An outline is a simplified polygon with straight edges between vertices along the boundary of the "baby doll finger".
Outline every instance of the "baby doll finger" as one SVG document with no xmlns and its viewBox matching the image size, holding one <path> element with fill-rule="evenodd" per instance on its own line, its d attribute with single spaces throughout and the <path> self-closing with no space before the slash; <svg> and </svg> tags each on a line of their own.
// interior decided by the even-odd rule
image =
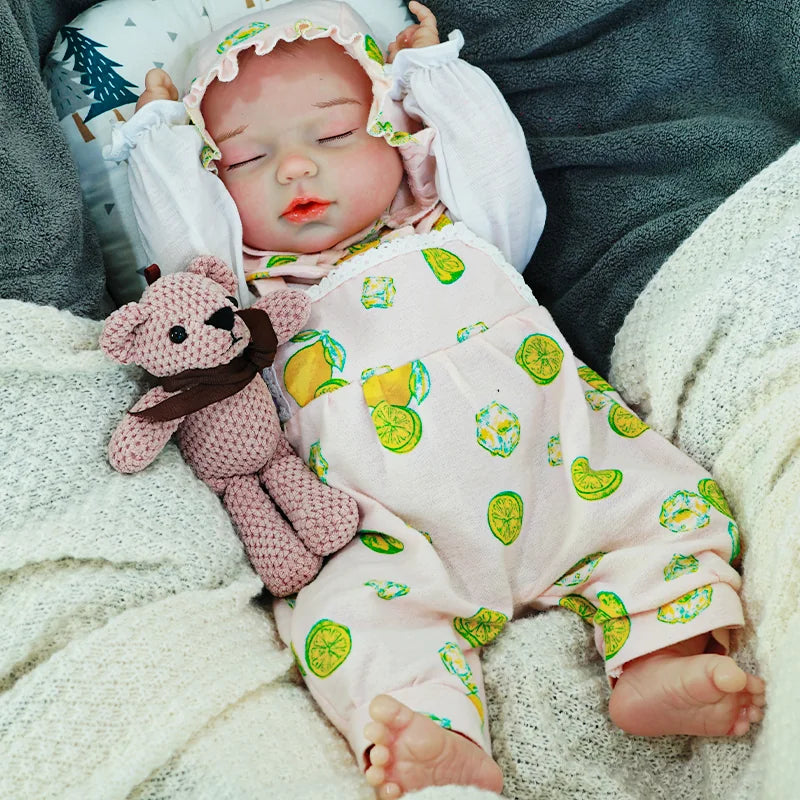
<svg viewBox="0 0 800 800">
<path fill-rule="evenodd" d="M 421 3 L 416 0 L 412 0 L 409 4 L 409 11 L 417 17 L 421 26 L 437 29 L 437 23 L 436 18 L 432 11 Z"/>
</svg>

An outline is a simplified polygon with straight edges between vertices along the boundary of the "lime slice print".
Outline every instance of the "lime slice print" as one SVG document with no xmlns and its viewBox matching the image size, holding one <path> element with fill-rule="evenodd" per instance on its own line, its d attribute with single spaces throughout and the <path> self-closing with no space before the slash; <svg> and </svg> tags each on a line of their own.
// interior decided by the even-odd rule
<svg viewBox="0 0 800 800">
<path fill-rule="evenodd" d="M 269 27 L 268 23 L 258 21 L 254 21 L 248 25 L 239 28 L 232 33 L 221 42 L 219 44 L 216 49 L 217 53 L 221 54 L 225 52 L 241 42 L 258 34 Z"/>
<path fill-rule="evenodd" d="M 300 672 L 301 676 L 306 676 L 307 673 L 301 662 L 299 657 L 296 651 L 293 643 L 291 643 L 290 648 L 292 655 L 299 672 Z"/>
<path fill-rule="evenodd" d="M 437 279 L 442 283 L 448 285 L 453 283 L 461 277 L 465 270 L 465 264 L 458 256 L 447 250 L 439 248 L 429 248 L 421 250 L 423 257 Z"/>
<path fill-rule="evenodd" d="M 560 598 L 559 603 L 560 606 L 577 614 L 585 621 L 591 623 L 593 622 L 597 609 L 591 602 L 582 596 L 577 594 L 571 594 Z"/>
<path fill-rule="evenodd" d="M 607 553 L 603 552 L 597 552 L 586 556 L 571 567 L 560 579 L 555 582 L 555 585 L 570 587 L 576 586 L 587 582 L 602 558 Z"/>
<path fill-rule="evenodd" d="M 544 385 L 550 384 L 556 378 L 560 371 L 564 356 L 563 350 L 553 338 L 544 334 L 531 334 L 524 339 L 516 353 L 515 361 L 524 369 L 537 384 Z"/>
<path fill-rule="evenodd" d="M 612 386 L 596 372 L 589 367 L 584 365 L 577 369 L 579 377 L 595 389 L 602 392 L 611 391 L 615 391 L 613 386 Z"/>
<path fill-rule="evenodd" d="M 358 532 L 361 542 L 367 547 L 377 553 L 392 555 L 398 553 L 404 550 L 404 544 L 398 539 L 389 535 L 374 531 L 363 530 Z"/>
<path fill-rule="evenodd" d="M 333 378 L 322 383 L 316 390 L 313 397 L 317 398 L 324 394 L 330 393 L 338 389 L 348 385 L 349 382 L 340 378 Z"/>
<path fill-rule="evenodd" d="M 650 428 L 631 411 L 617 403 L 613 403 L 608 415 L 608 423 L 612 430 L 619 435 L 628 438 L 636 438 Z"/>
<path fill-rule="evenodd" d="M 606 591 L 601 591 L 597 593 L 599 607 L 594 619 L 595 623 L 602 626 L 605 649 L 605 660 L 610 660 L 619 652 L 629 637 L 631 624 L 626 608 L 619 596 L 612 592 Z"/>
<path fill-rule="evenodd" d="M 590 502 L 603 499 L 614 493 L 620 487 L 623 477 L 622 472 L 616 469 L 596 470 L 591 469 L 587 457 L 580 456 L 573 461 L 571 467 L 571 473 L 573 485 L 579 497 Z"/>
<path fill-rule="evenodd" d="M 433 229 L 439 231 L 445 227 L 453 224 L 451 220 L 446 213 L 442 213 L 433 225 Z"/>
<path fill-rule="evenodd" d="M 366 581 L 364 585 L 374 589 L 379 598 L 386 600 L 392 600 L 407 595 L 411 589 L 407 585 L 389 580 L 382 581 L 374 580 Z"/>
<path fill-rule="evenodd" d="M 396 146 L 418 142 L 414 138 L 412 134 L 404 131 L 395 131 L 389 139 L 389 145 Z"/>
<path fill-rule="evenodd" d="M 352 641 L 349 629 L 345 626 L 327 619 L 321 619 L 313 626 L 306 639 L 305 646 L 305 659 L 311 672 L 320 678 L 326 678 L 342 665 L 351 651 Z"/>
<path fill-rule="evenodd" d="M 372 413 L 372 419 L 381 445 L 392 452 L 400 454 L 408 453 L 415 448 L 421 439 L 422 433 L 422 421 L 415 410 L 381 401 L 374 409 Z"/>
<path fill-rule="evenodd" d="M 364 46 L 368 57 L 383 67 L 384 61 L 382 53 L 374 38 L 368 34 L 364 36 Z"/>
<path fill-rule="evenodd" d="M 298 255 L 288 254 L 277 254 L 270 257 L 266 265 L 265 265 L 267 269 L 295 262 L 298 258 Z"/>
<path fill-rule="evenodd" d="M 724 515 L 731 519 L 733 518 L 733 514 L 717 482 L 710 478 L 704 478 L 698 484 L 698 492 L 705 500 Z"/>
<path fill-rule="evenodd" d="M 728 526 L 728 534 L 731 540 L 732 550 L 729 563 L 733 564 L 739 556 L 741 552 L 741 543 L 738 525 L 735 522 L 731 521 Z"/>
<path fill-rule="evenodd" d="M 512 491 L 505 491 L 497 494 L 490 500 L 487 510 L 487 517 L 489 528 L 494 536 L 505 545 L 510 545 L 517 539 L 521 531 L 523 517 L 524 505 L 520 495 Z"/>
<path fill-rule="evenodd" d="M 479 697 L 477 688 L 473 691 L 468 692 L 467 697 L 472 703 L 474 705 L 483 725 L 485 718 L 485 714 L 482 702 Z"/>
<path fill-rule="evenodd" d="M 470 617 L 454 617 L 453 626 L 457 632 L 474 647 L 486 646 L 499 635 L 508 620 L 507 616 L 500 612 L 481 607 L 477 613 Z"/>
<path fill-rule="evenodd" d="M 669 624 L 683 624 L 692 620 L 710 606 L 714 590 L 710 584 L 687 593 L 667 604 L 658 608 L 657 617 L 659 621 Z"/>
<path fill-rule="evenodd" d="M 671 581 L 685 574 L 693 573 L 699 571 L 699 561 L 695 556 L 691 555 L 688 556 L 679 554 L 674 554 L 668 565 L 664 569 L 664 577 L 665 581 Z"/>
</svg>

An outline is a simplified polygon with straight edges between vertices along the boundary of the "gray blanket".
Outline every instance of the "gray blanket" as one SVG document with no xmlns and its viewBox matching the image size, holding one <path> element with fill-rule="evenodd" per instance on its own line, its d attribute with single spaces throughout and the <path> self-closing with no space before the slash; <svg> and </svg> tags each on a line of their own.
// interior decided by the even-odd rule
<svg viewBox="0 0 800 800">
<path fill-rule="evenodd" d="M 105 294 L 105 272 L 97 237 L 84 206 L 75 167 L 40 76 L 40 62 L 51 46 L 58 28 L 93 3 L 89 0 L 0 0 L 0 172 L 3 182 L 0 194 L 0 297 L 20 299 L 70 310 L 77 314 L 99 318 L 111 310 Z"/>
<path fill-rule="evenodd" d="M 503 91 L 526 132 L 530 154 L 548 206 L 548 221 L 526 277 L 539 301 L 547 306 L 579 355 L 596 369 L 606 373 L 615 335 L 640 291 L 672 252 L 727 196 L 787 149 L 800 135 L 800 51 L 797 47 L 800 0 L 493 0 L 431 0 L 427 3 L 438 16 L 442 35 L 459 26 L 467 41 L 461 55 L 487 72 Z"/>
</svg>

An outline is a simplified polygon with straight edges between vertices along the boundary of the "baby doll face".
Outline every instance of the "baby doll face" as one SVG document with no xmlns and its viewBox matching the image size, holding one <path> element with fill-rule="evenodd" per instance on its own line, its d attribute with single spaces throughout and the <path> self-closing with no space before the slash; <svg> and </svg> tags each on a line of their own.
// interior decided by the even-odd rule
<svg viewBox="0 0 800 800">
<path fill-rule="evenodd" d="M 370 225 L 385 212 L 398 190 L 404 174 L 400 154 L 382 138 L 369 136 L 365 129 L 372 96 L 371 82 L 360 66 L 329 38 L 287 46 L 291 50 L 257 57 L 253 51 L 240 58 L 240 71 L 233 82 L 212 81 L 203 99 L 202 110 L 207 127 L 220 149 L 219 175 L 239 210 L 245 244 L 255 249 L 309 254 L 325 250 Z"/>
</svg>

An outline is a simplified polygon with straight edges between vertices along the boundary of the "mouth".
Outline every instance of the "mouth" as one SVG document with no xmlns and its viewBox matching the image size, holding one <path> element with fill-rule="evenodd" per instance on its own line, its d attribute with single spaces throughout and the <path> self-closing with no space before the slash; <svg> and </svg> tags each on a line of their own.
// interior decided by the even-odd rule
<svg viewBox="0 0 800 800">
<path fill-rule="evenodd" d="M 232 340 L 230 345 L 226 349 L 224 352 L 226 352 L 235 346 L 238 342 L 242 340 L 242 337 L 235 336 L 232 332 L 231 334 Z"/>
<path fill-rule="evenodd" d="M 281 217 L 289 222 L 298 224 L 316 220 L 323 216 L 326 212 L 331 202 L 314 197 L 306 196 L 300 196 L 293 199 L 287 208 L 282 212 Z"/>
</svg>

